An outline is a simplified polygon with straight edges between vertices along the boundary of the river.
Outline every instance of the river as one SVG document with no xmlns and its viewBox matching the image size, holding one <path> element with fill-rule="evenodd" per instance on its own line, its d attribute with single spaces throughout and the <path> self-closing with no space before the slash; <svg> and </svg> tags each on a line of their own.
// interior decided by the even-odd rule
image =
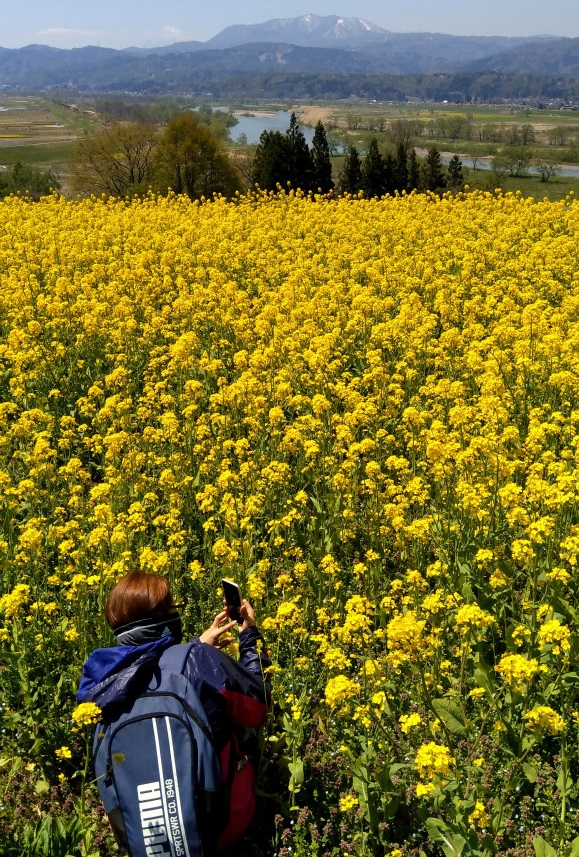
<svg viewBox="0 0 579 857">
<path fill-rule="evenodd" d="M 247 144 L 253 145 L 258 144 L 261 133 L 265 130 L 285 132 L 289 127 L 291 112 L 280 110 L 272 113 L 259 112 L 254 115 L 250 111 L 233 113 L 238 122 L 230 131 L 231 140 L 237 141 L 241 134 L 245 135 Z M 478 158 L 474 161 L 466 155 L 459 155 L 462 161 L 463 166 L 483 170 L 490 170 L 492 157 L 488 156 Z M 557 165 L 557 175 L 561 176 L 579 178 L 579 166 L 573 165 Z M 314 129 L 304 125 L 299 125 L 308 144 L 311 145 L 313 139 Z M 447 164 L 454 154 L 450 152 L 441 152 L 442 162 Z M 427 149 L 416 149 L 417 155 L 423 157 L 427 154 Z"/>
<path fill-rule="evenodd" d="M 260 112 L 256 115 L 247 115 L 251 112 L 233 112 L 239 123 L 230 129 L 230 136 L 234 142 L 243 134 L 247 139 L 247 144 L 258 144 L 260 136 L 263 131 L 278 131 L 285 133 L 289 127 L 291 115 L 289 111 L 280 110 L 272 113 L 264 113 Z M 302 131 L 308 144 L 311 145 L 313 138 L 314 130 L 308 126 L 300 125 Z"/>
</svg>

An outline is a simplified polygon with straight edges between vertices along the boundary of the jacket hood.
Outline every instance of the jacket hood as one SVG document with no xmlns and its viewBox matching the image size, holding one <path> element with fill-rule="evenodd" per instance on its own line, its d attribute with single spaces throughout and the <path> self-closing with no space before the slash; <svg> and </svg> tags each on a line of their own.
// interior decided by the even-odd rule
<svg viewBox="0 0 579 857">
<path fill-rule="evenodd" d="M 129 698 L 138 695 L 150 678 L 163 651 L 177 641 L 171 637 L 164 637 L 157 640 L 137 646 L 122 646 L 107 648 L 100 648 L 93 651 L 83 666 L 77 697 L 79 702 L 95 702 L 103 711 L 108 707 L 121 705 Z"/>
</svg>

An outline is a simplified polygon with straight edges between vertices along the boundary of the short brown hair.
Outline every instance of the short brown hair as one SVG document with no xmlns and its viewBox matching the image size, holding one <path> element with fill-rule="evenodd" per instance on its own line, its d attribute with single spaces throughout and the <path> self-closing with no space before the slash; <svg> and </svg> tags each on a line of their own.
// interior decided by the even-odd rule
<svg viewBox="0 0 579 857">
<path fill-rule="evenodd" d="M 167 578 L 156 574 L 139 571 L 134 571 L 123 576 L 108 596 L 105 615 L 108 625 L 114 630 L 131 623 L 155 616 L 161 616 L 167 614 L 174 605 Z"/>
</svg>

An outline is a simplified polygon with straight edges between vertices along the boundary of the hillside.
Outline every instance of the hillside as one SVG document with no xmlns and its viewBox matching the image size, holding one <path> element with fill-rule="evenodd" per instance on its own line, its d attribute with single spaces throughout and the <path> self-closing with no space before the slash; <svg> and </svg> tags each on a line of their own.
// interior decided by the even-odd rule
<svg viewBox="0 0 579 857">
<path fill-rule="evenodd" d="M 6 92 L 34 92 L 64 89 L 82 92 L 127 92 L 147 94 L 237 95 L 240 82 L 244 84 L 243 97 L 261 97 L 272 76 L 295 77 L 286 88 L 288 97 L 329 97 L 324 79 L 330 76 L 341 97 L 367 97 L 369 89 L 351 77 L 398 76 L 397 82 L 382 80 L 382 87 L 370 86 L 377 98 L 390 97 L 393 89 L 403 94 L 415 94 L 416 86 L 403 77 L 425 75 L 427 88 L 418 88 L 417 97 L 429 98 L 430 78 L 442 75 L 454 77 L 446 89 L 472 98 L 477 89 L 476 78 L 491 72 L 504 75 L 496 97 L 526 97 L 531 94 L 547 98 L 576 98 L 575 82 L 551 80 L 579 76 L 579 39 L 478 37 L 463 37 L 434 33 L 393 33 L 362 19 L 310 15 L 297 18 L 276 19 L 260 24 L 228 27 L 207 42 L 185 42 L 158 48 L 116 50 L 90 46 L 69 51 L 33 44 L 19 49 L 0 48 L 0 88 Z M 521 89 L 519 85 L 505 96 L 503 82 L 521 75 L 539 77 Z M 268 95 L 279 96 L 279 88 Z M 463 81 L 456 86 L 456 74 Z M 304 89 L 304 76 L 310 77 Z"/>
</svg>

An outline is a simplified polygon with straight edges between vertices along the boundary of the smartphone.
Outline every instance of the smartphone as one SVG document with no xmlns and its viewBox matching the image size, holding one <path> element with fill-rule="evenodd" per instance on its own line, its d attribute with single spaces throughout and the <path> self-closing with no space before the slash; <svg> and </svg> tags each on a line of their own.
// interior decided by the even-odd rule
<svg viewBox="0 0 579 857">
<path fill-rule="evenodd" d="M 236 620 L 239 625 L 243 624 L 244 620 L 240 613 L 241 603 L 241 599 L 239 586 L 235 583 L 227 579 L 222 579 L 223 592 L 228 614 L 230 619 Z"/>
</svg>

